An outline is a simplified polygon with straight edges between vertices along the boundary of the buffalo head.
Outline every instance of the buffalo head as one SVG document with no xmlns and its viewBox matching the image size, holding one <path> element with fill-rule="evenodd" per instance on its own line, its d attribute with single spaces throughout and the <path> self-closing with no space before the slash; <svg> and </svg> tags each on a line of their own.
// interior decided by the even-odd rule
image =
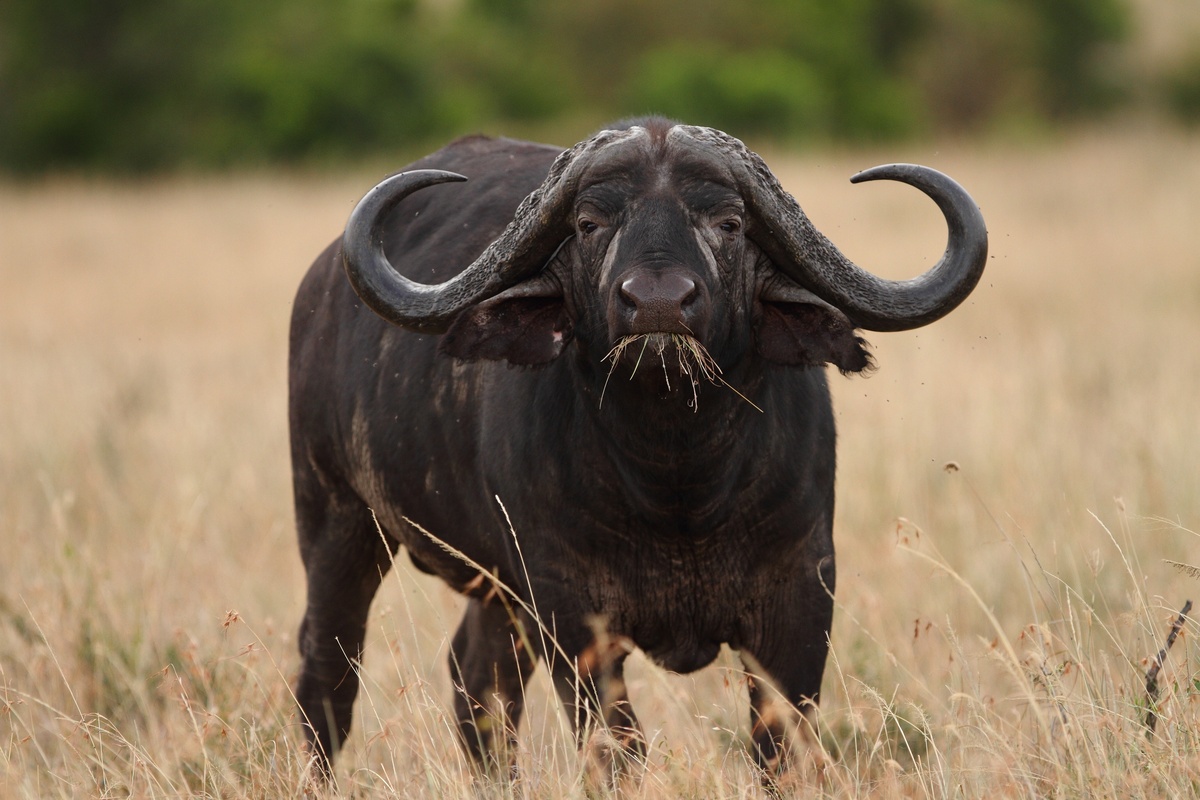
<svg viewBox="0 0 1200 800">
<path fill-rule="evenodd" d="M 542 185 L 525 199 L 505 231 L 464 272 L 440 285 L 416 284 L 397 273 L 384 255 L 380 231 L 388 211 L 412 192 L 440 182 L 466 180 L 461 175 L 432 169 L 401 173 L 381 183 L 362 200 L 350 219 L 343 240 L 344 265 L 357 294 L 377 313 L 397 325 L 425 332 L 445 332 L 441 350 L 460 359 L 500 359 L 525 366 L 554 361 L 574 339 L 593 364 L 606 357 L 640 360 L 648 346 L 660 356 L 673 341 L 699 345 L 680 349 L 678 364 L 685 371 L 695 371 L 691 358 L 710 358 L 716 370 L 727 369 L 753 350 L 768 361 L 797 366 L 832 364 L 844 372 L 861 372 L 871 362 L 854 328 L 893 332 L 926 325 L 954 309 L 975 287 L 986 262 L 987 233 L 978 207 L 957 183 L 933 169 L 912 165 L 883 165 L 853 176 L 852 182 L 890 178 L 918 187 L 940 205 L 950 232 L 943 259 L 923 275 L 906 281 L 883 280 L 851 263 L 811 222 L 758 156 L 733 137 L 713 129 L 653 122 L 602 132 L 562 153 Z M 621 346 L 641 338 L 639 347 Z"/>
</svg>

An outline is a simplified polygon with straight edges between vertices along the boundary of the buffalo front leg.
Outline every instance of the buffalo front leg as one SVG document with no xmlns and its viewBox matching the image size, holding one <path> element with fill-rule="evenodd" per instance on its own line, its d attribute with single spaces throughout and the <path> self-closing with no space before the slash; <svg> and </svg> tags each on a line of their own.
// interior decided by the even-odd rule
<svg viewBox="0 0 1200 800">
<path fill-rule="evenodd" d="M 632 643 L 623 637 L 613 637 L 601 629 L 573 644 L 566 638 L 558 640 L 561 651 L 546 654 L 558 693 L 571 716 L 578 747 L 586 750 L 587 768 L 590 780 L 597 785 L 608 786 L 633 774 L 633 768 L 644 761 L 646 752 L 645 739 L 629 699 L 624 676 L 625 659 L 632 650 Z"/>
<path fill-rule="evenodd" d="M 343 506 L 324 515 L 319 526 L 311 525 L 311 519 L 301 519 L 302 555 L 307 575 L 307 607 L 298 638 L 303 662 L 295 691 L 309 745 L 321 770 L 328 776 L 332 760 L 350 732 L 353 706 L 359 687 L 358 670 L 362 655 L 370 604 L 390 564 L 395 548 L 383 543 L 367 508 Z"/>
<path fill-rule="evenodd" d="M 819 560 L 815 567 L 786 593 L 788 608 L 775 607 L 774 634 L 769 642 L 762 642 L 752 653 L 743 653 L 743 661 L 749 674 L 749 693 L 754 758 L 768 781 L 773 781 L 802 755 L 806 766 L 821 771 L 825 760 L 816 732 L 816 714 L 828 651 L 833 609 L 834 568 L 832 555 Z"/>
<path fill-rule="evenodd" d="M 475 763 L 491 774 L 498 775 L 511 771 L 515 755 L 516 733 L 524 707 L 524 687 L 534 667 L 528 637 L 532 628 L 521 613 L 509 608 L 496 596 L 488 600 L 471 598 L 463 619 L 453 639 L 449 657 L 451 678 L 456 688 L 455 709 L 463 745 Z"/>
</svg>

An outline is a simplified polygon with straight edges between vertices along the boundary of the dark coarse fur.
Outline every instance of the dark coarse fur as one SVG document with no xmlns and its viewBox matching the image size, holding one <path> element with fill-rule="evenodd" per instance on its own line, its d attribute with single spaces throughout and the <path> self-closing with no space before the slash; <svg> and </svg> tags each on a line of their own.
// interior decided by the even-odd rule
<svg viewBox="0 0 1200 800">
<path fill-rule="evenodd" d="M 419 567 L 473 598 L 452 646 L 451 670 L 460 691 L 455 704 L 467 749 L 485 762 L 503 745 L 494 725 L 477 724 L 486 710 L 513 731 L 520 716 L 523 684 L 539 657 L 549 664 L 566 704 L 628 733 L 628 752 L 638 752 L 636 722 L 622 690 L 621 661 L 632 645 L 669 670 L 689 672 L 711 663 L 723 642 L 746 655 L 746 667 L 774 683 L 788 702 L 802 708 L 818 701 L 833 610 L 835 427 L 823 363 L 856 373 L 870 364 L 862 342 L 836 310 L 789 295 L 755 241 L 754 219 L 730 234 L 719 215 L 741 213 L 718 168 L 672 161 L 667 121 L 641 120 L 648 133 L 629 153 L 604 164 L 620 187 L 601 182 L 582 210 L 602 218 L 599 233 L 572 238 L 537 279 L 550 286 L 504 302 L 486 301 L 464 312 L 444 337 L 394 328 L 362 304 L 343 274 L 339 240 L 318 257 L 297 293 L 290 331 L 290 425 L 300 549 L 308 577 L 308 603 L 300 636 L 303 664 L 296 693 L 320 757 L 331 756 L 348 732 L 369 605 L 400 544 Z M 402 201 L 387 223 L 385 249 L 398 270 L 422 283 L 441 283 L 469 263 L 506 227 L 521 200 L 541 184 L 560 148 L 477 136 L 460 140 L 412 166 L 461 172 L 470 181 L 427 188 Z M 667 391 L 680 372 L 625 360 L 605 389 L 617 334 L 645 334 L 602 273 L 606 256 L 648 283 L 645 314 L 665 314 L 708 349 L 726 384 Z M 780 753 L 782 726 L 760 681 L 751 681 L 756 756 L 770 766 Z M 535 606 L 561 651 L 545 651 L 535 623 L 516 603 L 497 601 L 488 580 L 408 520 L 468 557 Z M 710 274 L 692 257 L 700 239 L 710 243 L 718 265 Z M 691 279 L 700 298 L 661 299 Z"/>
</svg>

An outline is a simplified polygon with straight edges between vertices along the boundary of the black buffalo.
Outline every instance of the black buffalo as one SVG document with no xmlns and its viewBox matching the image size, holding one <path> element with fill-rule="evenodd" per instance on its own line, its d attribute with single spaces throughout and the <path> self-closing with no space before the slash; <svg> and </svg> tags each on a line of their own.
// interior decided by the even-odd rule
<svg viewBox="0 0 1200 800">
<path fill-rule="evenodd" d="M 939 205 L 949 227 L 948 248 L 939 263 L 917 279 L 887 282 L 857 267 L 818 231 L 757 155 L 723 132 L 651 118 L 615 126 L 569 149 L 482 136 L 459 140 L 378 185 L 359 203 L 344 232 L 312 265 L 296 296 L 290 339 L 290 428 L 300 549 L 307 576 L 307 606 L 299 638 L 303 661 L 296 692 L 314 751 L 324 768 L 349 731 L 369 605 L 400 544 L 416 565 L 470 598 L 449 658 L 463 743 L 481 764 L 497 763 L 520 719 L 524 685 L 538 659 L 545 660 L 582 736 L 595 728 L 613 733 L 608 754 L 633 755 L 643 746 L 622 679 L 623 659 L 635 646 L 668 670 L 691 672 L 712 662 L 723 642 L 741 653 L 748 670 L 755 756 L 769 770 L 780 762 L 790 717 L 771 704 L 804 712 L 818 703 L 833 608 L 835 429 L 824 365 L 857 374 L 872 364 L 858 329 L 894 332 L 928 324 L 956 307 L 975 287 L 986 261 L 987 235 L 979 210 L 960 186 L 936 171 L 912 165 L 877 166 L 853 180 L 897 179 L 921 189 Z"/>
</svg>

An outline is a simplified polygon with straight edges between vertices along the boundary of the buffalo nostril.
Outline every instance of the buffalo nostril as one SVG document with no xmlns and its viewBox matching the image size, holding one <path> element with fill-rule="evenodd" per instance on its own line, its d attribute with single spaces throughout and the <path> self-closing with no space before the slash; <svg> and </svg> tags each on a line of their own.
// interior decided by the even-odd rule
<svg viewBox="0 0 1200 800">
<path fill-rule="evenodd" d="M 620 284 L 620 295 L 628 304 L 636 306 L 639 299 L 641 286 L 640 275 L 635 277 L 627 279 Z"/>
<path fill-rule="evenodd" d="M 637 307 L 637 298 L 635 294 L 636 286 L 633 279 L 628 279 L 620 284 L 619 298 L 627 305 Z"/>
<path fill-rule="evenodd" d="M 696 283 L 690 279 L 686 279 L 689 287 L 680 302 L 681 307 L 689 305 L 697 299 L 699 295 Z"/>
<path fill-rule="evenodd" d="M 681 308 L 694 300 L 698 294 L 697 285 L 693 279 L 674 273 L 659 275 L 648 273 L 639 273 L 622 282 L 619 293 L 623 299 L 638 308 L 654 305 Z"/>
</svg>

